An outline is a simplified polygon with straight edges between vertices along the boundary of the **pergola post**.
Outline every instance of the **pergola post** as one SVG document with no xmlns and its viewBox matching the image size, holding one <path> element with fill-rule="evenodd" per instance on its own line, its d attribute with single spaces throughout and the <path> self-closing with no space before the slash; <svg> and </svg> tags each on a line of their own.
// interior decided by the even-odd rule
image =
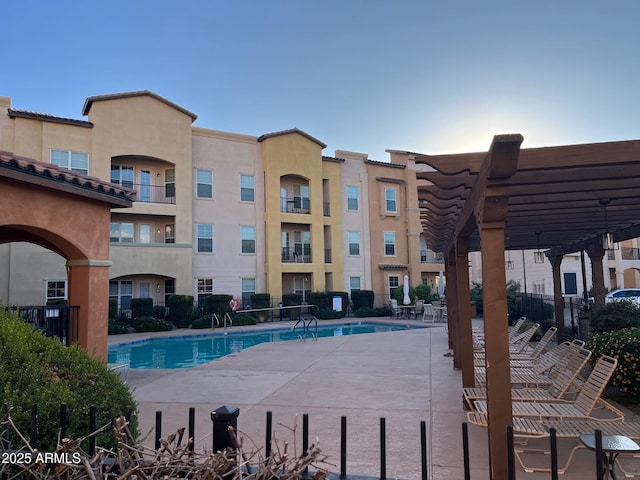
<svg viewBox="0 0 640 480">
<path fill-rule="evenodd" d="M 554 295 L 554 309 L 555 325 L 557 329 L 557 335 L 558 343 L 562 342 L 565 334 L 564 315 L 564 302 L 562 294 L 561 271 L 561 265 L 563 256 L 555 256 L 549 259 L 552 266 L 552 271 Z"/>
<path fill-rule="evenodd" d="M 601 244 L 598 244 L 594 242 L 585 250 L 587 253 L 590 259 L 592 267 L 592 278 L 594 297 L 594 302 L 597 304 L 603 304 L 605 300 L 604 272 L 603 271 L 603 259 L 605 251 Z"/>
<path fill-rule="evenodd" d="M 459 349 L 457 352 L 458 361 L 462 369 L 462 377 L 463 387 L 475 387 L 474 372 L 472 325 L 470 297 L 470 289 L 468 260 L 469 244 L 469 238 L 465 236 L 458 236 L 456 242 L 455 259 L 456 257 L 455 270 L 456 288 L 458 303 L 458 339 Z"/>
<path fill-rule="evenodd" d="M 460 326 L 459 293 L 457 289 L 456 270 L 456 259 L 454 253 L 450 252 L 445 263 L 446 269 L 445 269 L 448 287 L 447 290 L 447 299 L 446 299 L 449 347 L 453 350 L 453 365 L 454 369 L 461 369 L 460 356 L 460 348 L 461 348 L 459 336 Z"/>
</svg>

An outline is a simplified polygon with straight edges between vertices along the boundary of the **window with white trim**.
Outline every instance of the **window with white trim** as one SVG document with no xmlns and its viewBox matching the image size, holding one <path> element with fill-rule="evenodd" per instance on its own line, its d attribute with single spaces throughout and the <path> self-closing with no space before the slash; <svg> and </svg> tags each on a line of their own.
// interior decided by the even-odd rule
<svg viewBox="0 0 640 480">
<path fill-rule="evenodd" d="M 360 232 L 356 231 L 348 231 L 348 237 L 349 255 L 357 256 L 360 255 Z"/>
<path fill-rule="evenodd" d="M 73 172 L 86 175 L 88 174 L 88 163 L 89 157 L 88 153 L 59 150 L 52 149 L 50 152 L 50 159 L 51 163 L 57 165 L 62 168 L 73 171 Z"/>
<path fill-rule="evenodd" d="M 109 282 L 109 297 L 117 299 L 119 309 L 130 309 L 131 300 L 133 297 L 133 280 L 113 280 Z"/>
<path fill-rule="evenodd" d="M 211 253 L 214 251 L 214 247 L 213 243 L 214 239 L 213 234 L 214 236 L 213 225 L 211 224 L 196 224 L 197 246 L 197 252 L 202 253 Z"/>
<path fill-rule="evenodd" d="M 111 174 L 110 181 L 123 187 L 133 189 L 134 181 L 134 169 L 132 166 L 116 165 L 111 165 Z"/>
<path fill-rule="evenodd" d="M 110 222 L 110 243 L 134 243 L 134 224 L 125 222 Z"/>
<path fill-rule="evenodd" d="M 387 212 L 397 212 L 397 189 L 392 187 L 385 187 L 385 208 Z"/>
<path fill-rule="evenodd" d="M 48 280 L 46 283 L 46 300 L 47 304 L 52 301 L 56 302 L 67 298 L 67 284 L 65 280 Z"/>
<path fill-rule="evenodd" d="M 256 242 L 255 237 L 255 226 L 241 226 L 241 253 L 255 253 L 256 250 L 255 247 Z"/>
<path fill-rule="evenodd" d="M 253 175 L 240 174 L 240 200 L 244 202 L 254 202 L 255 198 L 255 180 Z"/>
<path fill-rule="evenodd" d="M 201 170 L 197 169 L 196 172 L 196 196 L 199 198 L 213 198 L 213 172 L 210 170 Z"/>
<path fill-rule="evenodd" d="M 256 288 L 256 283 L 255 278 L 241 278 L 242 297 L 241 301 L 243 306 L 250 306 L 251 300 L 251 295 L 255 294 Z"/>
<path fill-rule="evenodd" d="M 346 186 L 347 200 L 347 210 L 351 211 L 355 211 L 359 210 L 359 187 L 355 186 Z"/>
<path fill-rule="evenodd" d="M 355 276 L 353 277 L 349 277 L 349 281 L 350 289 L 351 291 L 356 290 L 360 290 L 361 288 L 361 277 Z"/>
<path fill-rule="evenodd" d="M 391 231 L 392 232 L 384 232 L 384 256 L 395 256 L 396 254 L 395 249 L 396 245 L 395 232 Z"/>
<path fill-rule="evenodd" d="M 197 297 L 199 305 L 204 303 L 204 299 L 209 295 L 213 294 L 213 278 L 202 278 L 197 280 Z"/>
<path fill-rule="evenodd" d="M 399 286 L 399 276 L 395 275 L 389 275 L 388 280 L 389 298 L 391 299 L 395 298 L 395 291 Z"/>
</svg>

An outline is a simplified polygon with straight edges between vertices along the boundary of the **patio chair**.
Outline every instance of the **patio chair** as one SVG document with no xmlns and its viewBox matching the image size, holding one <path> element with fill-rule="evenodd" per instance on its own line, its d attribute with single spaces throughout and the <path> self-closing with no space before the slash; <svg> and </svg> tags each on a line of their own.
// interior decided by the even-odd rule
<svg viewBox="0 0 640 480">
<path fill-rule="evenodd" d="M 514 438 L 525 443 L 515 449 L 515 456 L 524 470 L 529 473 L 538 471 L 543 472 L 550 472 L 547 461 L 545 466 L 525 464 L 522 454 L 535 453 L 549 453 L 548 441 L 551 428 L 555 429 L 557 439 L 570 439 L 576 442 L 563 465 L 557 469 L 559 474 L 564 474 L 568 468 L 576 451 L 587 447 L 577 442 L 580 435 L 593 433 L 600 429 L 603 435 L 621 435 L 640 442 L 640 423 L 623 421 L 601 421 L 596 419 L 582 420 L 576 420 L 568 419 L 562 420 L 546 419 L 542 420 L 525 417 L 513 417 L 512 425 Z M 488 417 L 486 413 L 473 411 L 467 413 L 467 419 L 470 424 L 484 428 L 488 428 Z M 543 439 L 545 443 L 539 448 L 531 448 L 527 444 L 530 440 Z M 628 473 L 622 470 L 627 476 Z"/>
<path fill-rule="evenodd" d="M 565 347 L 561 350 L 563 355 L 569 357 L 566 368 L 559 368 L 551 385 L 545 388 L 516 388 L 511 390 L 512 400 L 523 401 L 537 401 L 539 402 L 559 400 L 574 392 L 571 388 L 575 383 L 581 371 L 585 366 L 591 356 L 591 351 L 581 347 L 576 348 L 572 348 L 572 343 L 564 342 Z M 486 387 L 469 387 L 463 389 L 463 397 L 467 405 L 470 409 L 474 409 L 474 400 L 486 400 Z"/>
<path fill-rule="evenodd" d="M 433 308 L 433 304 L 426 304 L 424 305 L 423 314 L 423 321 L 425 321 L 430 320 L 433 324 L 435 321 L 435 313 Z"/>
<path fill-rule="evenodd" d="M 414 308 L 412 313 L 416 319 L 423 316 L 423 312 L 425 307 L 425 303 L 424 300 L 420 299 L 416 300 Z"/>
<path fill-rule="evenodd" d="M 615 407 L 601 398 L 602 393 L 617 366 L 617 359 L 602 354 L 589 376 L 582 386 L 574 401 L 561 400 L 542 402 L 520 401 L 512 402 L 512 416 L 536 417 L 541 420 L 546 419 L 581 419 L 585 420 L 597 418 L 593 416 L 596 410 L 607 411 L 609 415 L 608 421 L 618 421 L 624 419 L 624 414 Z M 475 409 L 482 413 L 487 413 L 487 400 L 475 400 L 474 405 Z"/>
<path fill-rule="evenodd" d="M 402 314 L 402 309 L 399 308 L 398 304 L 396 299 L 391 299 L 390 304 L 391 302 L 392 316 L 392 317 L 399 318 Z"/>
</svg>

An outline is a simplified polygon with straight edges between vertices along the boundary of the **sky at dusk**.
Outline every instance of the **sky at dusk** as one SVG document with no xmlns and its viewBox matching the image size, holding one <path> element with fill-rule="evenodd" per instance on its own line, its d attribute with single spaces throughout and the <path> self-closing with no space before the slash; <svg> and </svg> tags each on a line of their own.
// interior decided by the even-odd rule
<svg viewBox="0 0 640 480">
<path fill-rule="evenodd" d="M 256 136 L 297 126 L 328 145 L 323 154 L 332 156 L 337 149 L 366 153 L 374 160 L 388 161 L 387 149 L 436 154 L 487 150 L 495 134 L 520 133 L 524 136 L 523 148 L 640 138 L 640 1 L 544 0 L 535 1 L 325 0 L 118 0 L 100 1 L 0 0 L 2 25 L 0 95 L 12 97 L 12 107 L 81 120 L 84 101 L 90 96 L 149 89 L 198 115 L 195 126 Z"/>
</svg>

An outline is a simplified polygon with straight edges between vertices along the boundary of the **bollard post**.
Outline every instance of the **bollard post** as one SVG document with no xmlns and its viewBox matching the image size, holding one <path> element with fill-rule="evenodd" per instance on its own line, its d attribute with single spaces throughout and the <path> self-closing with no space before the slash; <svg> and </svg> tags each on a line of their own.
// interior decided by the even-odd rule
<svg viewBox="0 0 640 480">
<path fill-rule="evenodd" d="M 229 435 L 229 427 L 233 428 L 234 432 L 237 431 L 237 419 L 239 415 L 239 409 L 235 407 L 222 406 L 211 412 L 211 419 L 213 424 L 212 452 L 222 451 L 227 448 L 229 448 L 235 451 L 236 449 L 235 444 L 233 444 Z"/>
</svg>

